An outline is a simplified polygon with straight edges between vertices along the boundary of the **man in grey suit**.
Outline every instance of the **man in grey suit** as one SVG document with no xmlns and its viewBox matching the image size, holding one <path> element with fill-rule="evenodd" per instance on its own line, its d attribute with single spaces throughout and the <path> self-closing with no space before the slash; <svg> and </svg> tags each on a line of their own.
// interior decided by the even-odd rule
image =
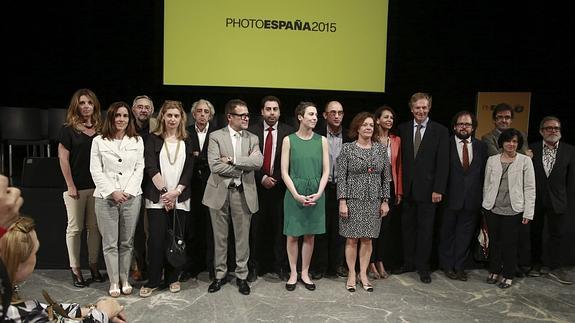
<svg viewBox="0 0 575 323">
<path fill-rule="evenodd" d="M 243 100 L 233 99 L 226 103 L 225 110 L 228 126 L 214 132 L 210 135 L 208 149 L 208 162 L 211 173 L 204 193 L 203 204 L 209 207 L 214 236 L 214 258 L 215 278 L 208 288 L 209 293 L 217 292 L 227 281 L 227 243 L 230 218 L 234 230 L 236 253 L 236 280 L 240 294 L 247 295 L 251 292 L 247 281 L 248 271 L 250 223 L 252 214 L 258 211 L 259 207 L 254 172 L 262 167 L 263 157 L 259 147 L 259 140 L 257 136 L 247 131 L 249 120 L 249 113 L 247 105 Z"/>
</svg>

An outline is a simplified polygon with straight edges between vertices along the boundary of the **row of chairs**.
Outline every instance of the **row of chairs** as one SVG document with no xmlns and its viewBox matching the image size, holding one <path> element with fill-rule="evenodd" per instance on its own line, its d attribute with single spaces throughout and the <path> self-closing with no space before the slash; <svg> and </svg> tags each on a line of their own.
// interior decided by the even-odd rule
<svg viewBox="0 0 575 323">
<path fill-rule="evenodd" d="M 14 164 L 13 146 L 26 146 L 26 157 L 50 157 L 51 153 L 51 147 L 58 139 L 59 133 L 65 119 L 66 109 L 48 109 L 13 107 L 0 107 L 0 140 L 1 144 L 0 149 L 1 167 L 0 172 L 5 173 L 5 147 L 7 147 L 8 153 L 8 177 L 12 180 Z"/>
</svg>

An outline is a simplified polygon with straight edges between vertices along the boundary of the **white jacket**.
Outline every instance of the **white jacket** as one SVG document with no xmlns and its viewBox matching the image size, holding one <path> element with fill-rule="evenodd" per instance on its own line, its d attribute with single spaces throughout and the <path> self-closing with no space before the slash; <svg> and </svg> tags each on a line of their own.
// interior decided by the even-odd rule
<svg viewBox="0 0 575 323">
<path fill-rule="evenodd" d="M 138 136 L 132 138 L 124 136 L 119 146 L 115 141 L 103 138 L 100 134 L 93 139 L 91 150 L 90 169 L 95 186 L 94 197 L 107 198 L 115 191 L 122 191 L 133 196 L 137 196 L 142 194 L 141 184 L 143 176 L 144 164 L 144 147 L 142 138 Z"/>
<path fill-rule="evenodd" d="M 533 220 L 536 195 L 535 178 L 533 164 L 530 158 L 522 154 L 518 153 L 515 159 L 508 169 L 508 174 L 509 192 L 512 209 L 516 212 L 523 212 L 523 218 Z M 488 158 L 486 166 L 483 193 L 483 209 L 491 210 L 495 203 L 503 170 L 500 161 L 501 153 Z"/>
</svg>

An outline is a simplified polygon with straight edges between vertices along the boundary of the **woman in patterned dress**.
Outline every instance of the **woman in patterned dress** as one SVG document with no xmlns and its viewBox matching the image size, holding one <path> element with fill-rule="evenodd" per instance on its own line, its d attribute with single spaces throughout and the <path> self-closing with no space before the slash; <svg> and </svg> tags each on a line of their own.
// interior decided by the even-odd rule
<svg viewBox="0 0 575 323">
<path fill-rule="evenodd" d="M 368 279 L 367 272 L 372 250 L 372 238 L 378 238 L 381 225 L 381 217 L 386 216 L 389 211 L 388 201 L 390 194 L 389 163 L 386 147 L 377 140 L 375 124 L 375 119 L 372 114 L 365 112 L 357 114 L 352 121 L 349 133 L 349 138 L 357 138 L 354 142 L 344 144 L 337 160 L 337 171 L 338 175 L 337 190 L 339 203 L 340 223 L 340 235 L 346 238 L 345 256 L 349 271 L 346 288 L 350 292 L 355 292 L 356 280 L 355 266 L 357 257 L 358 240 L 360 244 L 359 257 L 360 268 L 359 275 L 360 283 L 364 290 L 372 292 L 373 288 Z"/>
</svg>

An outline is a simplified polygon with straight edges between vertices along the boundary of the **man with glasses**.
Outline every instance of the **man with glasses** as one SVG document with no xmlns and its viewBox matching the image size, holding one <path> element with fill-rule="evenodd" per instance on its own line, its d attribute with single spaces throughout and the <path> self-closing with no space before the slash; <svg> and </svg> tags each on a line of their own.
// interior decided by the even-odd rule
<svg viewBox="0 0 575 323">
<path fill-rule="evenodd" d="M 465 262 L 469 253 L 469 249 L 479 217 L 482 200 L 484 174 L 486 162 L 488 157 L 486 144 L 476 139 L 474 135 L 477 124 L 477 118 L 469 111 L 459 111 L 452 120 L 452 127 L 454 134 L 450 139 L 449 164 L 450 171 L 447 186 L 447 192 L 440 232 L 439 255 L 440 266 L 449 279 L 467 281 L 467 275 L 464 269 Z"/>
<path fill-rule="evenodd" d="M 327 124 L 323 126 L 316 127 L 316 132 L 321 135 L 326 137 L 329 145 L 330 173 L 328 181 L 325 190 L 326 201 L 325 206 L 326 233 L 316 236 L 315 241 L 314 254 L 311 265 L 311 278 L 316 280 L 321 279 L 324 275 L 346 277 L 348 272 L 344 266 L 344 249 L 345 241 L 339 234 L 339 213 L 337 195 L 337 167 L 336 160 L 340 153 L 343 143 L 351 141 L 348 136 L 348 131 L 343 127 L 342 123 L 344 115 L 344 110 L 342 104 L 337 101 L 330 101 L 325 106 L 323 116 Z"/>
<path fill-rule="evenodd" d="M 133 251 L 135 263 L 132 267 L 131 276 L 135 281 L 141 281 L 147 279 L 146 244 L 148 228 L 145 205 L 145 203 L 142 203 L 134 237 L 134 247 Z M 147 139 L 150 132 L 154 131 L 158 121 L 152 117 L 154 110 L 153 100 L 146 95 L 140 95 L 134 98 L 132 106 L 132 112 L 135 118 L 136 124 L 136 129 L 139 135 L 145 142 Z M 142 182 L 142 190 L 144 185 Z"/>
<path fill-rule="evenodd" d="M 208 293 L 218 292 L 227 281 L 227 257 L 229 225 L 231 221 L 234 232 L 236 255 L 236 266 L 235 273 L 238 289 L 241 294 L 246 295 L 250 294 L 250 288 L 247 282 L 248 270 L 250 224 L 252 214 L 258 211 L 259 207 L 254 172 L 262 167 L 263 157 L 259 147 L 259 140 L 257 136 L 247 131 L 250 116 L 247 105 L 244 101 L 237 99 L 226 102 L 225 111 L 228 123 L 227 127 L 215 131 L 210 135 L 209 139 L 207 160 L 211 171 L 203 197 L 203 204 L 209 207 L 214 239 L 214 258 L 215 278 L 209 286 Z"/>
<path fill-rule="evenodd" d="M 573 199 L 575 195 L 575 147 L 569 144 L 560 141 L 561 137 L 561 122 L 557 117 L 547 116 L 540 123 L 540 133 L 543 140 L 533 144 L 533 162 L 536 179 L 536 195 L 535 215 L 531 225 L 532 267 L 528 275 L 534 277 L 540 276 L 543 257 L 543 237 L 544 222 L 550 239 L 547 244 L 548 260 L 546 264 L 550 270 L 548 276 L 562 284 L 572 284 L 574 280 L 560 267 L 565 264 L 562 258 L 567 251 L 565 247 L 565 231 L 567 216 L 569 212 L 569 198 Z"/>
<path fill-rule="evenodd" d="M 508 103 L 501 103 L 496 105 L 492 113 L 492 117 L 494 122 L 495 128 L 490 132 L 482 136 L 481 140 L 487 144 L 488 153 L 490 157 L 501 152 L 498 145 L 498 138 L 502 131 L 511 128 L 514 116 L 513 108 Z M 518 152 L 531 157 L 533 155 L 527 144 L 527 136 L 523 133 L 522 133 L 524 145 L 518 151 Z"/>
</svg>

